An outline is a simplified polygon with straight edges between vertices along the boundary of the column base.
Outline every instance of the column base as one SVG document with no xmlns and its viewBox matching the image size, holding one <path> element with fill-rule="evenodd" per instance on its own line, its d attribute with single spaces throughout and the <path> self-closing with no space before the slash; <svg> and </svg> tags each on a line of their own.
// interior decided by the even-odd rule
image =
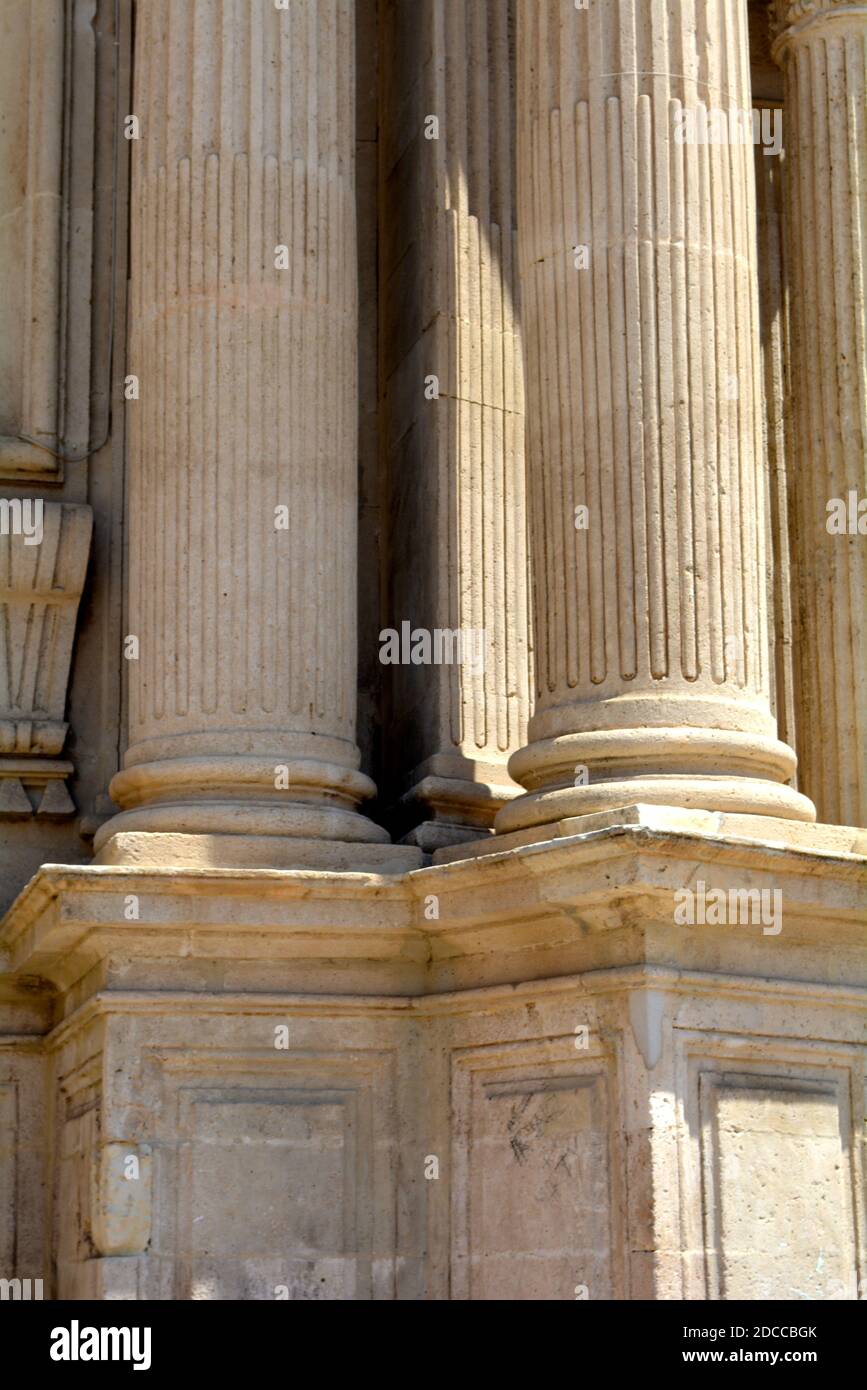
<svg viewBox="0 0 867 1390">
<path fill-rule="evenodd" d="M 813 802 L 786 784 L 797 769 L 794 751 L 775 737 L 755 731 L 689 727 L 650 727 L 581 731 L 535 741 L 511 756 L 509 773 L 526 788 L 526 793 L 502 808 L 494 822 L 498 834 L 541 826 L 563 819 L 640 803 L 724 813 L 778 817 L 808 823 L 817 819 Z"/>
<path fill-rule="evenodd" d="M 815 808 L 808 798 L 785 785 L 749 778 L 659 776 L 627 779 L 577 787 L 558 788 L 526 794 L 504 807 L 496 816 L 495 827 L 498 835 L 533 827 L 539 840 L 548 838 L 546 827 L 557 821 L 616 809 L 637 803 L 716 813 L 771 817 L 811 824 L 816 820 Z"/>
<path fill-rule="evenodd" d="M 103 838 L 93 862 L 98 865 L 150 868 L 202 869 L 210 868 L 239 869 L 309 870 L 342 873 L 400 874 L 422 867 L 424 857 L 421 848 L 390 843 L 311 838 L 289 835 L 226 834 L 128 830 L 117 828 Z M 116 827 L 125 818 L 115 817 L 110 825 Z"/>
<path fill-rule="evenodd" d="M 394 813 L 394 831 L 404 844 L 418 845 L 426 853 L 493 833 L 495 817 L 503 807 L 520 795 L 520 787 L 509 778 L 505 764 L 477 763 L 465 758 L 437 755 L 422 765 L 413 776 L 411 788 L 401 799 Z"/>
<path fill-rule="evenodd" d="M 170 864 L 172 852 L 185 852 L 184 863 L 243 867 L 250 863 L 272 867 L 335 867 L 351 870 L 351 847 L 390 849 L 389 833 L 359 812 L 358 805 L 375 794 L 374 782 L 354 768 L 310 758 L 263 757 L 255 754 L 173 758 L 129 765 L 112 780 L 109 793 L 125 809 L 98 828 L 93 841 L 98 862 L 118 863 L 132 850 L 135 863 Z M 338 845 L 334 853 L 318 846 Z M 123 842 L 110 851 L 109 844 L 117 839 Z"/>
<path fill-rule="evenodd" d="M 492 838 L 494 834 L 493 829 L 467 825 L 460 822 L 436 818 L 422 821 L 399 841 L 403 845 L 418 847 L 424 855 L 431 856 L 439 850 L 461 844 L 477 842 L 480 836 Z"/>
<path fill-rule="evenodd" d="M 610 809 L 577 815 L 568 815 L 544 823 L 442 848 L 433 854 L 433 862 L 437 865 L 507 854 L 511 851 L 579 837 L 644 830 L 652 834 L 699 835 L 728 840 L 742 841 L 789 850 L 812 850 L 827 854 L 867 854 L 867 829 L 794 820 L 789 817 L 711 811 L 653 803 L 632 802 Z"/>
</svg>

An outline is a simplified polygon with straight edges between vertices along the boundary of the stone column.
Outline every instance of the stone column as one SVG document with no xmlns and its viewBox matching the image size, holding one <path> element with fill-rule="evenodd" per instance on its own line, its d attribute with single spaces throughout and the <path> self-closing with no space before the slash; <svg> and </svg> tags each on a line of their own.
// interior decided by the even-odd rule
<svg viewBox="0 0 867 1390">
<path fill-rule="evenodd" d="M 0 344 L 0 481 L 62 481 L 58 453 L 61 418 L 61 333 L 64 244 L 64 5 L 58 0 L 6 0 L 2 7 L 2 42 L 0 46 Z M 84 279 L 81 263 L 76 264 L 78 277 Z"/>
<path fill-rule="evenodd" d="M 514 133 L 514 0 L 392 0 L 384 10 L 383 42 L 381 300 L 384 350 L 381 422 L 391 524 L 391 566 L 386 625 L 462 634 L 466 658 L 433 665 L 394 664 L 386 672 L 388 734 L 385 741 L 397 830 L 427 850 L 477 837 L 492 826 L 497 809 L 520 791 L 505 771 L 509 756 L 525 742 L 529 707 L 529 643 L 522 366 L 519 333 L 513 161 Z"/>
<path fill-rule="evenodd" d="M 759 142 L 755 147 L 759 288 L 763 381 L 763 430 L 768 508 L 768 554 L 773 562 L 768 568 L 769 639 L 771 654 L 772 707 L 776 716 L 779 737 L 795 748 L 796 736 L 792 593 L 789 530 L 789 455 L 788 404 L 790 400 L 788 311 L 783 250 L 783 158 Z M 782 130 L 783 110 L 778 102 L 761 102 L 754 90 L 753 105 Z"/>
<path fill-rule="evenodd" d="M 750 112 L 747 6 L 727 0 L 609 0 L 578 9 L 572 0 L 542 0 L 518 8 L 518 223 L 527 383 L 528 457 L 536 618 L 536 705 L 528 746 L 512 757 L 509 769 L 528 793 L 499 812 L 496 828 L 504 831 L 638 802 L 812 820 L 813 805 L 785 784 L 795 770 L 794 752 L 779 741 L 770 705 L 766 578 L 766 504 L 763 487 L 753 151 L 751 137 L 711 144 L 715 111 Z"/>
<path fill-rule="evenodd" d="M 356 620 L 357 261 L 354 196 L 355 20 L 353 0 L 293 0 L 283 9 L 261 0 L 152 0 L 138 11 L 134 109 L 141 139 L 133 142 L 130 372 L 138 376 L 140 397 L 130 403 L 128 634 L 138 642 L 138 659 L 129 662 L 129 750 L 110 791 L 124 811 L 100 830 L 97 849 L 120 832 L 245 836 L 245 845 L 223 841 L 210 860 L 256 862 L 248 837 L 286 837 L 306 841 L 386 841 L 387 835 L 355 809 L 375 788 L 359 770 L 355 738 Z M 273 840 L 260 847 L 266 862 L 279 852 Z"/>
<path fill-rule="evenodd" d="M 867 361 L 864 284 L 867 277 L 867 4 L 830 0 L 777 0 L 775 53 L 784 70 L 786 94 L 787 232 L 792 330 L 791 364 L 794 460 L 790 472 L 794 494 L 794 564 L 800 620 L 798 636 L 798 727 L 801 788 L 813 799 L 823 822 L 867 826 Z"/>
</svg>

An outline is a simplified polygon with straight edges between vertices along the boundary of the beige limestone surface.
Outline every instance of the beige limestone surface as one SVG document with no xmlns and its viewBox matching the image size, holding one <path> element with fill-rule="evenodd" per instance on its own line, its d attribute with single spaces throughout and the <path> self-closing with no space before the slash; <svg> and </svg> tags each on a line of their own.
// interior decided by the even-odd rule
<svg viewBox="0 0 867 1390">
<path fill-rule="evenodd" d="M 536 629 L 536 699 L 528 746 L 512 756 L 510 770 L 528 793 L 499 812 L 496 828 L 507 831 L 638 800 L 700 808 L 815 819 L 811 803 L 787 785 L 795 770 L 794 753 L 779 741 L 770 701 L 754 177 L 751 151 L 743 144 L 699 142 L 677 136 L 707 108 L 750 108 L 747 8 L 722 0 L 681 7 L 662 0 L 622 0 L 581 8 L 563 0 L 518 6 L 518 218 L 527 385 L 527 441 Z"/>
<path fill-rule="evenodd" d="M 48 1298 L 223 1300 L 848 1300 L 867 1296 L 865 1145 L 867 1093 L 867 830 L 863 800 L 863 544 L 825 529 L 829 494 L 864 486 L 864 6 L 843 0 L 521 0 L 139 0 L 0 0 L 0 328 L 0 396 L 0 500 L 45 502 L 44 541 L 0 535 L 0 1280 L 43 1278 Z M 377 634 L 407 617 L 420 627 L 487 631 L 485 671 L 434 665 L 382 667 Z M 718 105 L 782 111 L 783 150 L 676 139 L 680 121 Z"/>
<path fill-rule="evenodd" d="M 507 773 L 508 756 L 525 741 L 530 698 L 530 645 L 525 482 L 523 372 L 519 317 L 513 134 L 515 111 L 515 0 L 399 0 L 388 5 L 383 50 L 381 305 L 383 329 L 383 434 L 393 562 L 384 627 L 412 619 L 413 627 L 484 634 L 484 662 L 388 667 L 386 712 L 391 729 L 389 775 L 400 801 L 395 826 L 428 851 L 481 833 L 518 789 Z"/>
<path fill-rule="evenodd" d="M 863 1250 L 867 857 L 832 827 L 823 850 L 743 839 L 697 815 L 640 808 L 598 829 L 402 875 L 254 870 L 46 866 L 6 918 L 0 942 L 14 980 L 39 980 L 52 1017 L 19 1006 L 18 1038 L 0 1044 L 0 1059 L 19 1084 L 36 1065 L 57 1119 L 58 1225 L 26 1214 L 28 1250 L 56 1249 L 58 1296 L 78 1298 L 828 1299 L 857 1297 Z M 680 924 L 677 896 L 704 881 L 719 892 L 781 892 L 780 932 L 757 920 Z"/>
<path fill-rule="evenodd" d="M 787 214 L 785 224 L 791 282 L 792 466 L 794 509 L 793 549 L 799 626 L 800 784 L 815 803 L 821 820 L 860 825 L 867 821 L 867 521 L 867 166 L 867 8 L 847 0 L 826 0 L 808 5 L 777 0 L 774 52 L 784 71 L 787 130 Z M 833 529 L 829 508 L 835 504 L 846 512 L 842 527 Z"/>
<path fill-rule="evenodd" d="M 347 0 L 236 9 L 231 25 L 197 0 L 155 1 L 144 9 L 137 31 L 134 102 L 142 133 L 132 156 L 131 365 L 142 384 L 141 399 L 131 401 L 129 626 L 139 654 L 129 663 L 129 748 L 110 791 L 123 813 L 96 832 L 97 851 L 121 831 L 383 842 L 387 834 L 355 809 L 376 790 L 360 769 L 355 739 L 357 471 L 357 279 L 354 190 L 354 6 Z"/>
</svg>

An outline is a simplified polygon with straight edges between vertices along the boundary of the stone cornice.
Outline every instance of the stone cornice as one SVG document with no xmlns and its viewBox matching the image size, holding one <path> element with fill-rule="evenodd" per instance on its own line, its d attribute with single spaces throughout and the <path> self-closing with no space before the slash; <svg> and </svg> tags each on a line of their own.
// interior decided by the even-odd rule
<svg viewBox="0 0 867 1390">
<path fill-rule="evenodd" d="M 820 32 L 824 33 L 829 23 L 844 20 L 859 20 L 867 27 L 867 5 L 859 0 L 774 0 L 770 14 L 770 21 L 773 57 L 779 62 L 787 48 L 802 38 L 811 38 Z"/>
<path fill-rule="evenodd" d="M 686 971 L 647 964 L 600 969 L 579 975 L 417 995 L 298 995 L 230 992 L 205 994 L 175 990 L 103 990 L 94 994 L 43 1035 L 2 1036 L 2 1046 L 19 1045 L 33 1051 L 60 1048 L 97 1021 L 115 1016 L 172 1017 L 193 1010 L 197 1017 L 217 1016 L 310 1017 L 383 1018 L 454 1017 L 562 996 L 588 998 L 652 989 L 689 1002 L 723 994 L 732 999 L 795 1010 L 813 1005 L 856 1013 L 863 1018 L 867 989 L 845 985 L 747 977 L 731 973 Z"/>
<path fill-rule="evenodd" d="M 230 992 L 239 967 L 258 989 L 283 993 L 411 996 L 516 984 L 530 975 L 539 979 L 627 965 L 666 964 L 673 968 L 819 980 L 826 969 L 830 941 L 839 955 L 839 983 L 867 984 L 863 931 L 865 861 L 859 836 L 834 829 L 828 848 L 783 845 L 769 824 L 765 842 L 671 827 L 660 823 L 622 825 L 396 876 L 217 870 L 174 872 L 125 868 L 45 866 L 18 898 L 0 927 L 4 970 L 48 980 L 61 991 L 74 990 L 63 1012 L 82 1004 L 95 987 L 147 988 L 210 989 L 214 962 L 221 962 L 217 993 Z M 724 890 L 768 887 L 784 893 L 785 927 L 779 938 L 742 928 L 706 927 L 695 933 L 673 925 L 674 894 L 700 880 Z M 125 917 L 130 895 L 137 897 L 135 921 Z M 654 808 L 636 808 L 652 820 Z"/>
</svg>

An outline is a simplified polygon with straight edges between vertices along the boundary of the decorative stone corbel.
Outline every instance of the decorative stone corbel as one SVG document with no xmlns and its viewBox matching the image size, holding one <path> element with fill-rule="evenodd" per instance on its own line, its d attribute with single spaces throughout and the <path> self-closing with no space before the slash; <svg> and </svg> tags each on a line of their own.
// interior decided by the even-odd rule
<svg viewBox="0 0 867 1390">
<path fill-rule="evenodd" d="M 97 1249 L 104 1258 L 142 1254 L 147 1249 L 151 1232 L 151 1154 L 149 1146 L 113 1141 L 100 1147 L 92 1173 L 93 1184 L 92 1205 L 92 1238 Z"/>
<path fill-rule="evenodd" d="M 663 1048 L 663 1025 L 665 1021 L 665 996 L 660 991 L 648 990 L 630 992 L 628 1002 L 628 1013 L 634 1040 L 641 1054 L 648 1071 L 652 1071 L 661 1057 Z"/>
<path fill-rule="evenodd" d="M 92 531 L 92 511 L 85 505 L 31 502 L 40 525 L 16 528 L 12 502 L 4 507 L 0 529 L 0 820 L 29 818 L 34 812 L 41 819 L 58 819 L 74 814 L 75 808 L 64 781 L 74 767 L 61 757 L 68 727 L 64 717 L 77 610 L 85 579 Z"/>
</svg>

